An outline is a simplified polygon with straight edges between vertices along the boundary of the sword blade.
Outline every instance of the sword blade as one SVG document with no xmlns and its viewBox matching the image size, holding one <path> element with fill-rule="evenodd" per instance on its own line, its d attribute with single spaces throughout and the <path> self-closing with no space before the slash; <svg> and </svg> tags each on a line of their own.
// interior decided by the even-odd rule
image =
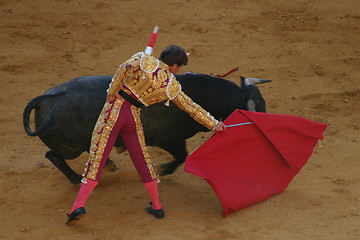
<svg viewBox="0 0 360 240">
<path fill-rule="evenodd" d="M 226 125 L 227 129 L 229 127 L 241 126 L 246 125 L 253 124 L 253 122 L 247 122 L 243 123 L 229 125 Z"/>
</svg>

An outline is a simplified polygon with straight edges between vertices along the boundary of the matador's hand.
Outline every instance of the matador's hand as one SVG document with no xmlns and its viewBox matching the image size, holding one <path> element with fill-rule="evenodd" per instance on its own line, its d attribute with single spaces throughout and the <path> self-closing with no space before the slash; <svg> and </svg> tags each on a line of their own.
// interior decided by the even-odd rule
<svg viewBox="0 0 360 240">
<path fill-rule="evenodd" d="M 226 125 L 222 122 L 218 122 L 218 123 L 213 129 L 213 131 L 217 132 L 222 131 L 226 129 Z"/>
</svg>

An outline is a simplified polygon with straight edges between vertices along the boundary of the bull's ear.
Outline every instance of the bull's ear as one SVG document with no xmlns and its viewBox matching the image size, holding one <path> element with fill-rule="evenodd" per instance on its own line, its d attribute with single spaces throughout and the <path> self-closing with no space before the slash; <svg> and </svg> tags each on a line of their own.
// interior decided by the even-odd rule
<svg viewBox="0 0 360 240">
<path fill-rule="evenodd" d="M 256 112 L 256 104 L 254 100 L 253 99 L 249 99 L 247 103 L 247 110 L 249 111 Z"/>
</svg>

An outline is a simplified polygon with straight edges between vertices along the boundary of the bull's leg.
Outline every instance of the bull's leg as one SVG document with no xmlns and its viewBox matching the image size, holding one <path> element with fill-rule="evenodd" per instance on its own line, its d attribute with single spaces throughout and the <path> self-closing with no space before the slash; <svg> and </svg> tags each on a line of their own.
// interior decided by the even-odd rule
<svg viewBox="0 0 360 240">
<path fill-rule="evenodd" d="M 185 160 L 188 153 L 187 153 L 185 140 L 181 141 L 163 144 L 159 144 L 159 147 L 167 151 L 174 157 L 174 161 L 172 161 L 168 163 L 162 164 L 160 167 L 160 171 L 159 175 L 162 176 L 174 173 L 174 172 L 177 168 L 179 166 L 184 163 Z"/>
<path fill-rule="evenodd" d="M 61 157 L 61 156 L 50 150 L 51 151 L 46 152 L 45 157 L 49 159 L 65 176 L 69 179 L 72 184 L 77 184 L 81 182 L 82 176 L 78 174 L 71 169 L 66 162 L 64 158 Z"/>
</svg>

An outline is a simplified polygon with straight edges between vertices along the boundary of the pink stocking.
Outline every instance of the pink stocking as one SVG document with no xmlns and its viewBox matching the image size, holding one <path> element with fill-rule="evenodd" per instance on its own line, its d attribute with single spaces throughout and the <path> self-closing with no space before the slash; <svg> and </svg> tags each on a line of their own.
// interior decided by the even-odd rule
<svg viewBox="0 0 360 240">
<path fill-rule="evenodd" d="M 71 212 L 81 207 L 84 207 L 86 201 L 89 196 L 98 183 L 98 181 L 94 181 L 89 179 L 88 178 L 87 183 L 82 183 L 75 202 L 71 210 Z"/>
<path fill-rule="evenodd" d="M 158 191 L 157 180 L 152 181 L 147 183 L 144 183 L 144 185 L 147 190 L 152 202 L 152 208 L 155 210 L 161 209 L 162 207 L 161 203 L 160 203 Z"/>
</svg>

